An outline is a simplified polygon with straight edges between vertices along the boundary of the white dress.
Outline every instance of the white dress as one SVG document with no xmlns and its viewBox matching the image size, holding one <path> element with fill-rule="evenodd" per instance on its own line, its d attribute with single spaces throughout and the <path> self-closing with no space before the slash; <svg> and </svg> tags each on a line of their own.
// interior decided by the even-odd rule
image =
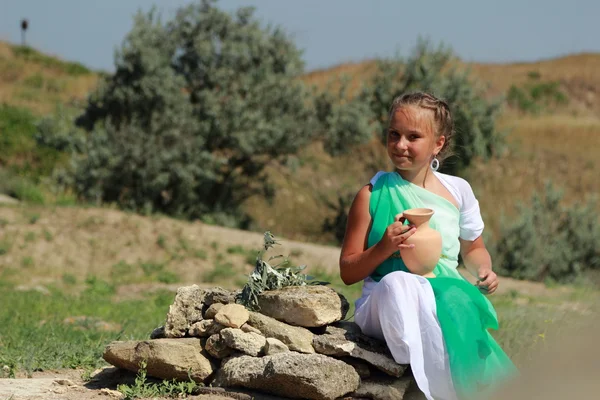
<svg viewBox="0 0 600 400">
<path fill-rule="evenodd" d="M 396 362 L 402 364 L 410 364 L 413 375 L 418 386 L 428 399 L 436 399 L 450 400 L 457 399 L 450 374 L 448 356 L 444 343 L 442 332 L 436 314 L 436 303 L 432 288 L 427 279 L 417 275 L 401 271 L 386 274 L 378 283 L 369 277 L 364 280 L 362 295 L 356 302 L 355 321 L 365 334 L 385 341 Z M 480 236 L 483 229 L 483 222 L 480 215 L 478 203 L 468 183 L 460 178 L 448 175 L 436 173 L 438 178 L 456 199 L 460 209 L 460 237 L 466 240 L 473 240 Z M 378 172 L 371 181 L 372 185 L 383 172 Z"/>
</svg>

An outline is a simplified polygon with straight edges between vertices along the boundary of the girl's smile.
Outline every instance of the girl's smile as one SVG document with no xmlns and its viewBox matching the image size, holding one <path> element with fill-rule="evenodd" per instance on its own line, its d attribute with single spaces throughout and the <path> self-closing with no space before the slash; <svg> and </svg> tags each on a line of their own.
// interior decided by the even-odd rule
<svg viewBox="0 0 600 400">
<path fill-rule="evenodd" d="M 411 106 L 406 106 L 398 109 L 392 116 L 388 130 L 387 141 L 387 145 L 388 155 L 397 169 L 402 170 L 419 170 L 429 165 L 438 144 L 434 135 L 431 111 Z"/>
</svg>

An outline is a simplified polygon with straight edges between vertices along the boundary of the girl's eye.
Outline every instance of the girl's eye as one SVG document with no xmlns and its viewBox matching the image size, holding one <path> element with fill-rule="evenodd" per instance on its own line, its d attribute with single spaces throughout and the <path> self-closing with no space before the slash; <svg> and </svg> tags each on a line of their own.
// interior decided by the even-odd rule
<svg viewBox="0 0 600 400">
<path fill-rule="evenodd" d="M 414 135 L 410 135 L 410 137 L 409 137 L 411 141 L 413 141 L 419 138 L 419 137 L 420 136 L 416 135 L 412 134 Z"/>
<path fill-rule="evenodd" d="M 398 138 L 399 136 L 399 134 L 398 133 L 394 131 L 390 131 L 389 134 L 390 137 L 393 138 Z"/>
</svg>

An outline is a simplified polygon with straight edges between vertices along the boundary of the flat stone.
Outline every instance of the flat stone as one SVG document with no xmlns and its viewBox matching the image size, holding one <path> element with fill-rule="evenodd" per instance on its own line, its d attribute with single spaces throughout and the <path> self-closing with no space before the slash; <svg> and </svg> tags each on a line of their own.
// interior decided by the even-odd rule
<svg viewBox="0 0 600 400">
<path fill-rule="evenodd" d="M 384 343 L 357 332 L 350 324 L 346 324 L 338 326 L 330 326 L 326 328 L 328 333 L 321 335 L 315 335 L 313 341 L 313 346 L 316 352 L 330 356 L 341 357 L 348 356 L 362 360 L 391 376 L 398 377 L 402 376 L 408 365 L 397 364 L 388 349 Z"/>
<path fill-rule="evenodd" d="M 259 330 L 253 327 L 247 323 L 245 323 L 239 328 L 243 330 L 241 331 L 248 332 L 252 332 L 263 335 L 261 334 L 263 333 Z"/>
<path fill-rule="evenodd" d="M 244 332 L 240 329 L 236 328 L 226 328 L 221 330 L 220 334 L 226 345 L 230 348 L 252 356 L 258 356 L 262 354 L 266 343 L 266 339 L 264 336 L 251 332 Z"/>
<path fill-rule="evenodd" d="M 228 304 L 221 307 L 215 316 L 215 321 L 225 326 L 235 328 L 239 328 L 247 322 L 249 317 L 249 313 L 247 309 L 243 306 L 239 304 Z"/>
<path fill-rule="evenodd" d="M 271 394 L 293 398 L 324 400 L 332 400 L 345 395 L 358 389 L 360 378 L 352 367 L 341 361 L 319 354 L 305 354 L 294 352 L 287 352 L 261 357 L 242 356 L 229 358 L 222 364 L 212 385 L 230 387 L 242 386 L 247 388 L 260 390 Z"/>
<path fill-rule="evenodd" d="M 363 380 L 357 390 L 351 394 L 352 397 L 365 398 L 376 400 L 402 400 L 412 382 L 412 378 L 408 377 L 403 377 L 398 379 L 390 378 L 380 378 L 367 380 Z"/>
<path fill-rule="evenodd" d="M 264 351 L 265 355 L 270 355 L 279 353 L 288 352 L 289 350 L 288 346 L 279 340 L 275 338 L 266 338 L 266 344 L 264 348 Z"/>
<path fill-rule="evenodd" d="M 184 338 L 180 339 L 160 339 L 145 341 L 116 341 L 109 344 L 105 349 L 103 359 L 113 366 L 135 372 L 139 370 L 142 362 L 147 361 L 146 371 L 148 375 L 154 377 L 162 379 L 170 379 L 188 380 L 188 371 L 192 380 L 202 384 L 214 371 L 214 367 L 203 350 L 200 340 L 195 338 Z"/>
<path fill-rule="evenodd" d="M 212 287 L 214 288 L 205 289 L 205 295 L 204 304 L 208 307 L 215 303 L 228 304 L 235 303 L 236 292 L 231 292 L 227 290 L 220 287 Z"/>
<path fill-rule="evenodd" d="M 248 324 L 257 329 L 266 337 L 272 337 L 278 339 L 288 346 L 290 350 L 305 353 L 314 353 L 315 351 L 312 345 L 314 334 L 305 328 L 293 326 L 279 321 L 275 319 L 256 312 L 250 312 Z"/>
<path fill-rule="evenodd" d="M 306 285 L 285 287 L 281 289 L 265 291 L 258 296 L 258 303 L 261 313 L 292 325 L 307 327 L 319 327 L 344 319 L 350 305 L 345 298 L 334 290 L 328 287 L 320 285 Z"/>
<path fill-rule="evenodd" d="M 214 319 L 215 315 L 219 312 L 218 311 L 225 305 L 221 303 L 212 303 L 205 312 L 204 317 L 204 319 Z"/>
</svg>

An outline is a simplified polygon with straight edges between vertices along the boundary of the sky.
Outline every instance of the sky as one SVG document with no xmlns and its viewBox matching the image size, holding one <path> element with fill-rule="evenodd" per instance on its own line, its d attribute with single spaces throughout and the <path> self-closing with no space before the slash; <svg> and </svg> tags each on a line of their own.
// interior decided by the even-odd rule
<svg viewBox="0 0 600 400">
<path fill-rule="evenodd" d="M 488 62 L 510 62 L 533 61 L 579 52 L 600 52 L 600 1 L 596 0 L 439 0 L 417 1 L 386 0 L 220 0 L 217 6 L 229 12 L 243 6 L 256 6 L 256 16 L 265 24 L 281 25 L 293 38 L 298 47 L 303 50 L 307 70 L 320 69 L 347 62 L 357 62 L 378 57 L 388 57 L 396 54 L 407 55 L 414 46 L 419 36 L 427 38 L 436 44 L 443 43 L 449 46 L 465 61 Z M 132 26 L 132 16 L 139 10 L 148 10 L 155 4 L 165 20 L 173 16 L 176 9 L 193 1 L 190 0 L 0 0 L 0 39 L 14 43 L 21 43 L 20 20 L 28 18 L 27 44 L 70 61 L 78 61 L 93 69 L 113 71 L 114 50 L 119 47 Z"/>
</svg>

